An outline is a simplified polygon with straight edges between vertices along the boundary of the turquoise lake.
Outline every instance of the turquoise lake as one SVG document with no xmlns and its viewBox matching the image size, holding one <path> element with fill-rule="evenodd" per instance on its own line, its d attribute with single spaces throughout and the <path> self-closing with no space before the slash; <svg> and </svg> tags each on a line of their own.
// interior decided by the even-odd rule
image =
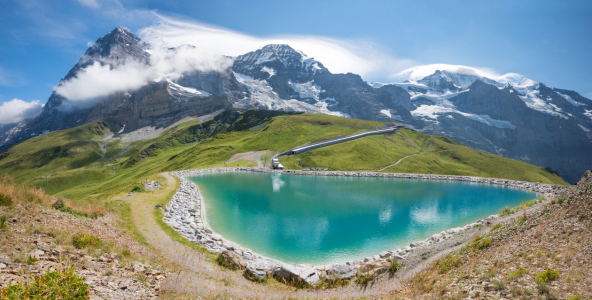
<svg viewBox="0 0 592 300">
<path fill-rule="evenodd" d="M 521 202 L 537 198 L 538 194 L 520 189 L 484 184 L 449 181 L 406 179 L 290 175 L 252 172 L 229 172 L 193 176 L 187 178 L 196 183 L 204 200 L 206 222 L 213 231 L 238 244 L 264 256 L 276 259 L 286 263 L 332 264 L 362 258 L 405 246 L 414 241 L 423 240 L 436 233 L 455 227 L 460 227 L 496 213 L 505 206 L 517 206 Z"/>
</svg>

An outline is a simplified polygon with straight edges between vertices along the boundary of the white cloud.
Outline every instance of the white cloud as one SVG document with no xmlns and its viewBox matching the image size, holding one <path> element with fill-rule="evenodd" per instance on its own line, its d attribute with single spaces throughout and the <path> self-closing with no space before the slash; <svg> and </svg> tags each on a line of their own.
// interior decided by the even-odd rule
<svg viewBox="0 0 592 300">
<path fill-rule="evenodd" d="M 96 0 L 77 0 L 80 4 L 91 8 L 94 9 L 100 8 L 98 7 L 100 6 L 99 4 Z"/>
<path fill-rule="evenodd" d="M 395 82 L 403 82 L 407 80 L 412 82 L 420 80 L 427 76 L 434 74 L 437 70 L 448 71 L 454 73 L 484 77 L 504 83 L 512 83 L 516 84 L 523 80 L 525 77 L 519 74 L 513 73 L 509 73 L 501 75 L 490 69 L 486 68 L 481 68 L 469 67 L 461 65 L 435 64 L 425 65 L 413 67 L 402 71 L 392 77 Z"/>
<path fill-rule="evenodd" d="M 103 63 L 110 63 L 115 66 L 111 68 L 109 64 L 103 65 L 97 62 L 80 71 L 76 77 L 62 83 L 55 88 L 56 92 L 65 97 L 71 102 L 83 105 L 87 102 L 93 103 L 98 98 L 117 92 L 133 91 L 151 82 L 158 81 L 164 78 L 176 79 L 184 73 L 195 70 L 208 71 L 221 71 L 231 65 L 232 61 L 225 57 L 201 52 L 198 48 L 183 46 L 174 51 L 162 48 L 157 48 L 150 50 L 151 58 L 150 66 L 133 60 L 128 60 L 122 63 L 106 61 Z"/>
<path fill-rule="evenodd" d="M 268 44 L 287 44 L 322 62 L 332 73 L 343 73 L 350 72 L 358 74 L 365 78 L 372 77 L 378 78 L 391 75 L 413 65 L 411 60 L 397 58 L 377 44 L 366 40 L 346 39 L 342 40 L 321 36 L 299 35 L 282 35 L 263 37 L 257 37 L 208 24 L 180 18 L 160 15 L 155 13 L 158 18 L 158 22 L 139 31 L 140 38 L 156 46 L 163 47 L 173 47 L 185 44 L 194 45 L 201 51 L 213 55 L 237 56 L 259 49 Z"/>
<path fill-rule="evenodd" d="M 0 124 L 5 124 L 16 123 L 21 121 L 26 118 L 30 117 L 34 117 L 40 114 L 41 110 L 44 105 L 41 102 L 41 100 L 36 100 L 29 102 L 27 102 L 16 98 L 9 101 L 0 104 Z"/>
</svg>

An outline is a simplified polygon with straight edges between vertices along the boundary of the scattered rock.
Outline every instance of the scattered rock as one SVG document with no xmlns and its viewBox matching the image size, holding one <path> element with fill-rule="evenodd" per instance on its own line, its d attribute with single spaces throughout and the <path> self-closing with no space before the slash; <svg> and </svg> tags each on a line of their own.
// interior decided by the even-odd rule
<svg viewBox="0 0 592 300">
<path fill-rule="evenodd" d="M 350 278 L 354 276 L 355 276 L 356 272 L 354 269 L 347 265 L 339 265 L 331 268 L 326 271 L 327 277 L 327 278 L 332 279 L 341 279 Z"/>
<path fill-rule="evenodd" d="M 236 253 L 232 251 L 226 250 L 222 252 L 221 252 L 219 256 L 224 262 L 232 266 L 242 269 L 246 268 L 248 264 L 245 260 Z"/>
<path fill-rule="evenodd" d="M 255 277 L 260 280 L 262 280 L 268 275 L 272 275 L 277 272 L 278 266 L 267 260 L 260 259 L 256 259 L 247 265 L 246 270 L 247 272 Z"/>
</svg>

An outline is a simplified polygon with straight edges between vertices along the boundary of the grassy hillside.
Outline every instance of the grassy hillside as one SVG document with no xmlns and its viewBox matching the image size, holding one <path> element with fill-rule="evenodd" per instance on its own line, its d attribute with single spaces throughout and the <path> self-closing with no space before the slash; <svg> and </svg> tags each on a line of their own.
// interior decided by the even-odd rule
<svg viewBox="0 0 592 300">
<path fill-rule="evenodd" d="M 557 184 L 567 184 L 557 175 L 552 173 L 549 169 L 532 165 L 527 163 L 474 150 L 446 137 L 428 135 L 408 129 L 403 129 L 392 135 L 372 136 L 310 151 L 298 155 L 282 157 L 280 161 L 289 169 L 302 169 L 302 167 L 327 168 L 331 170 L 363 170 L 396 173 L 434 174 L 473 176 L 511 179 L 525 181 L 536 181 L 543 180 L 544 183 Z"/>
<path fill-rule="evenodd" d="M 48 133 L 48 138 L 36 137 L 16 145 L 0 155 L 0 175 L 7 174 L 22 181 L 44 188 L 48 194 L 58 194 L 82 201 L 94 201 L 111 195 L 128 191 L 132 185 L 159 172 L 166 171 L 222 166 L 234 154 L 248 151 L 269 150 L 277 153 L 305 144 L 313 143 L 375 129 L 386 124 L 379 122 L 359 120 L 322 115 L 272 111 L 230 109 L 204 122 L 189 121 L 167 130 L 158 138 L 152 140 L 124 143 L 119 140 L 102 140 L 105 136 L 118 131 L 117 125 L 109 120 L 91 123 L 76 128 Z M 280 159 L 288 168 L 299 169 L 303 166 L 329 168 L 333 170 L 372 170 L 386 172 L 468 175 L 537 181 L 541 179 L 546 183 L 566 184 L 561 178 L 544 168 L 470 149 L 448 138 L 428 135 L 404 128 L 393 135 L 372 136 Z M 395 166 L 388 167 L 404 157 L 413 154 Z M 250 162 L 239 161 L 231 164 L 254 165 Z"/>
</svg>

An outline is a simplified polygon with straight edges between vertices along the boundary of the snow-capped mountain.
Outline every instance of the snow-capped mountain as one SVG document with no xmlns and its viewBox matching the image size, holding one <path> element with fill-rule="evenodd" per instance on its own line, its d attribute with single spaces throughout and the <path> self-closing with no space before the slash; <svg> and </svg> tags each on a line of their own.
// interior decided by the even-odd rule
<svg viewBox="0 0 592 300">
<path fill-rule="evenodd" d="M 138 89 L 128 91 L 118 92 L 86 102 L 84 106 L 69 100 L 55 91 L 50 96 L 40 115 L 33 119 L 28 119 L 15 126 L 7 132 L 0 131 L 0 152 L 14 144 L 39 134 L 46 129 L 52 131 L 75 127 L 87 123 L 107 118 L 113 118 L 119 122 L 121 127 L 127 124 L 121 133 L 126 133 L 145 126 L 167 126 L 187 116 L 200 116 L 231 106 L 228 97 L 216 95 L 198 87 L 184 86 L 167 78 L 153 81 Z M 131 61 L 140 65 L 149 65 L 151 61 L 150 46 L 127 30 L 118 27 L 96 41 L 85 53 L 78 62 L 58 84 L 58 88 L 67 81 L 74 78 L 87 67 L 97 64 L 114 68 L 124 65 Z M 188 80 L 197 74 L 188 74 L 183 79 Z M 210 85 L 221 86 L 217 81 Z M 223 76 L 217 73 L 220 82 Z M 209 78 L 210 82 L 217 80 Z M 201 83 L 207 85 L 206 80 Z"/>
<path fill-rule="evenodd" d="M 369 120 L 396 121 L 423 132 L 451 137 L 473 148 L 547 167 L 557 171 L 568 182 L 575 182 L 592 163 L 592 101 L 573 91 L 550 87 L 517 74 L 493 75 L 482 70 L 464 66 L 440 65 L 420 66 L 401 72 L 394 83 L 367 83 L 357 74 L 333 74 L 319 61 L 287 45 L 273 44 L 234 58 L 221 57 L 227 64 L 220 68 L 204 71 L 190 69 L 172 72 L 159 76 L 138 88 L 114 92 L 98 98 L 88 107 L 68 106 L 70 100 L 55 92 L 51 95 L 40 116 L 22 122 L 8 129 L 0 128 L 0 150 L 45 130 L 66 129 L 109 117 L 116 119 L 127 132 L 146 126 L 167 126 L 187 116 L 203 115 L 232 105 L 237 107 L 310 112 Z M 186 58 L 193 46 L 184 45 L 159 52 L 125 29 L 116 28 L 93 44 L 59 84 L 78 76 L 82 71 L 97 64 L 117 68 L 131 60 L 142 66 L 153 66 L 156 52 L 160 54 L 158 62 L 181 53 Z"/>
<path fill-rule="evenodd" d="M 399 80 L 403 82 L 388 84 L 373 84 L 376 89 L 390 92 L 393 96 L 392 100 L 407 108 L 412 116 L 423 121 L 426 126 L 416 128 L 422 131 L 449 136 L 477 149 L 543 166 L 547 166 L 559 172 L 562 177 L 569 182 L 574 182 L 584 171 L 592 166 L 592 111 L 592 101 L 575 92 L 551 87 L 516 74 L 508 74 L 501 76 L 492 76 L 467 67 L 455 68 L 439 65 L 443 70 L 436 70 L 431 74 L 421 77 L 416 74 L 426 75 L 425 70 L 417 69 L 408 72 Z M 393 114 L 387 110 L 385 114 Z M 434 68 L 428 65 L 426 69 Z"/>
</svg>

